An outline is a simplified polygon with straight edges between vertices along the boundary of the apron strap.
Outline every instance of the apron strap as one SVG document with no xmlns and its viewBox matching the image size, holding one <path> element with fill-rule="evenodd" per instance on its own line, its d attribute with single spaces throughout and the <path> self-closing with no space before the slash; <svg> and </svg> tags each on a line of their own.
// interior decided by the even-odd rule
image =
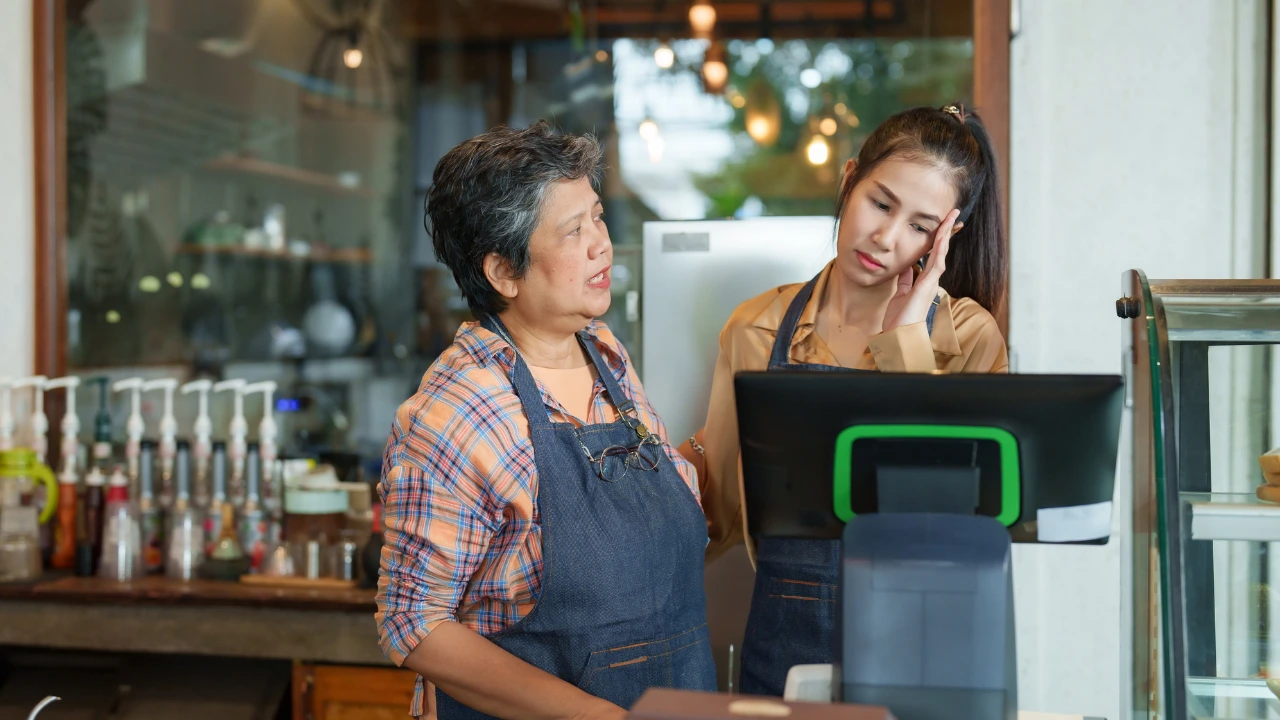
<svg viewBox="0 0 1280 720">
<path fill-rule="evenodd" d="M 789 305 L 777 332 L 770 356 L 768 370 L 780 370 L 790 363 L 790 347 L 800 316 L 812 295 L 818 279 L 821 275 L 821 272 L 804 285 Z"/>
<path fill-rule="evenodd" d="M 635 407 L 633 401 L 624 393 L 613 374 L 611 368 L 601 355 L 594 342 L 590 340 L 584 331 L 579 331 L 578 336 L 579 340 L 595 366 L 598 374 L 604 384 L 606 392 L 621 417 L 626 418 Z"/>
<path fill-rule="evenodd" d="M 515 392 L 522 406 L 531 427 L 549 427 L 552 423 L 536 381 L 533 377 L 505 326 L 496 315 L 488 314 L 481 318 L 482 326 L 503 338 L 512 349 L 515 358 L 510 378 Z"/>
<path fill-rule="evenodd" d="M 783 370 L 790 362 L 790 347 L 800 316 L 811 298 L 821 273 L 821 272 L 805 284 L 790 303 L 779 327 L 772 347 L 768 366 L 768 370 Z M 940 302 L 940 296 L 935 296 L 926 318 L 927 333 L 932 336 L 936 311 Z"/>
</svg>

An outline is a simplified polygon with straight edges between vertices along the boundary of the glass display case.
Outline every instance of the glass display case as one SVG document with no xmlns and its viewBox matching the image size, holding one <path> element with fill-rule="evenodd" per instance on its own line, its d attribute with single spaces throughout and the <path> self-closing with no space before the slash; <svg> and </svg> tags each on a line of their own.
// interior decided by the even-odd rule
<svg viewBox="0 0 1280 720">
<path fill-rule="evenodd" d="M 1258 499 L 1266 482 L 1259 457 L 1280 445 L 1280 389 L 1275 345 L 1280 342 L 1280 280 L 1179 281 L 1149 280 L 1138 270 L 1126 274 L 1116 312 L 1125 322 L 1126 371 L 1133 422 L 1133 718 L 1280 719 L 1280 635 L 1270 636 L 1271 621 L 1280 607 L 1269 592 L 1272 574 L 1280 581 L 1280 553 L 1271 557 L 1280 539 L 1280 504 Z"/>
</svg>

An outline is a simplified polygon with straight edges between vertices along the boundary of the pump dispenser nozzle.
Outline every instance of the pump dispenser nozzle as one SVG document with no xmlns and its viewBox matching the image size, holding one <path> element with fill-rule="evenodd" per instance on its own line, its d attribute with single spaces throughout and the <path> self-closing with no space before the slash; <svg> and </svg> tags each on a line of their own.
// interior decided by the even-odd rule
<svg viewBox="0 0 1280 720">
<path fill-rule="evenodd" d="M 111 388 L 116 392 L 130 391 L 131 395 L 130 410 L 125 426 L 127 439 L 125 451 L 129 478 L 136 486 L 139 475 L 139 460 L 141 441 L 145 431 L 145 426 L 141 411 L 141 393 L 144 381 L 140 376 L 117 381 Z"/>
<path fill-rule="evenodd" d="M 199 393 L 197 416 L 193 426 L 194 444 L 192 448 L 195 464 L 195 489 L 197 497 L 201 497 L 207 488 L 209 462 L 212 451 L 212 425 L 208 408 L 208 395 L 213 386 L 212 381 L 205 379 L 190 382 L 180 387 L 183 395 L 195 392 Z"/>
<path fill-rule="evenodd" d="M 29 387 L 34 388 L 33 397 L 33 407 L 30 418 L 31 426 L 31 446 L 37 454 L 38 459 L 42 462 L 47 462 L 48 441 L 47 437 L 48 427 L 48 418 L 44 411 L 44 394 L 48 380 L 46 376 L 38 375 L 17 380 L 13 382 L 12 387 L 18 389 Z"/>
<path fill-rule="evenodd" d="M 247 449 L 248 426 L 244 416 L 243 405 L 244 392 L 247 385 L 244 379 L 230 379 L 213 384 L 213 392 L 233 391 L 234 395 L 233 413 L 228 430 L 228 460 L 230 468 L 230 490 L 233 500 L 243 489 L 244 468 Z"/>
<path fill-rule="evenodd" d="M 246 386 L 242 391 L 246 395 L 257 393 L 262 393 L 264 398 L 264 406 L 263 415 L 259 425 L 258 439 L 260 451 L 262 480 L 265 487 L 269 484 L 277 453 L 276 439 L 277 433 L 277 426 L 273 416 L 274 394 L 277 388 L 277 383 L 273 381 L 263 381 Z"/>
<path fill-rule="evenodd" d="M 77 463 L 79 420 L 76 411 L 76 390 L 81 383 L 81 379 L 73 375 L 48 381 L 45 387 L 50 390 L 61 388 L 66 388 L 66 408 L 60 424 L 61 438 L 60 454 L 62 459 L 62 466 L 60 470 L 60 481 L 67 483 L 77 483 Z"/>
<path fill-rule="evenodd" d="M 173 412 L 173 393 L 178 385 L 178 380 L 173 378 L 163 378 L 144 382 L 141 388 L 143 392 L 160 389 L 164 392 L 163 408 L 159 429 L 160 435 L 159 452 L 161 463 L 161 483 L 162 491 L 161 503 L 166 506 L 172 484 L 176 448 L 177 422 Z"/>
</svg>

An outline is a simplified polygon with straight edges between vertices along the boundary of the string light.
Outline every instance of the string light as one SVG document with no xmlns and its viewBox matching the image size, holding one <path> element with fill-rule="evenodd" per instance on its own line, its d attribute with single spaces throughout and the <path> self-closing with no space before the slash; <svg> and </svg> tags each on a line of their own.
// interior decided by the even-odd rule
<svg viewBox="0 0 1280 720">
<path fill-rule="evenodd" d="M 713 93 L 717 93 L 722 90 L 728 78 L 728 69 L 724 62 L 717 60 L 704 62 L 703 70 L 703 74 L 707 91 Z"/>
<path fill-rule="evenodd" d="M 654 59 L 657 66 L 662 69 L 668 69 L 672 67 L 674 63 L 675 57 L 674 51 L 667 43 L 663 42 L 658 45 L 654 52 Z"/>
<path fill-rule="evenodd" d="M 758 143 L 765 144 L 769 139 L 772 133 L 772 124 L 767 117 L 757 115 L 748 119 L 746 127 L 749 136 Z"/>
<path fill-rule="evenodd" d="M 827 141 L 822 136 L 816 135 L 810 140 L 806 148 L 806 155 L 809 162 L 816 166 L 825 164 L 830 157 L 830 147 Z"/>
</svg>

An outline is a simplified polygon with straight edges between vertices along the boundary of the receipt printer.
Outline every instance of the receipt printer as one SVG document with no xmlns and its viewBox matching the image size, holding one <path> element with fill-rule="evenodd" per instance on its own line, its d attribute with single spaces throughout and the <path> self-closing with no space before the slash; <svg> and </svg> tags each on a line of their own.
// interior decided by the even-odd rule
<svg viewBox="0 0 1280 720">
<path fill-rule="evenodd" d="M 991 516 L 929 513 L 878 513 L 853 516 L 843 531 L 843 552 L 836 618 L 837 625 L 833 691 L 837 701 L 887 707 L 898 720 L 1017 720 L 1016 659 L 1011 570 L 1011 543 L 1008 529 Z"/>
</svg>

